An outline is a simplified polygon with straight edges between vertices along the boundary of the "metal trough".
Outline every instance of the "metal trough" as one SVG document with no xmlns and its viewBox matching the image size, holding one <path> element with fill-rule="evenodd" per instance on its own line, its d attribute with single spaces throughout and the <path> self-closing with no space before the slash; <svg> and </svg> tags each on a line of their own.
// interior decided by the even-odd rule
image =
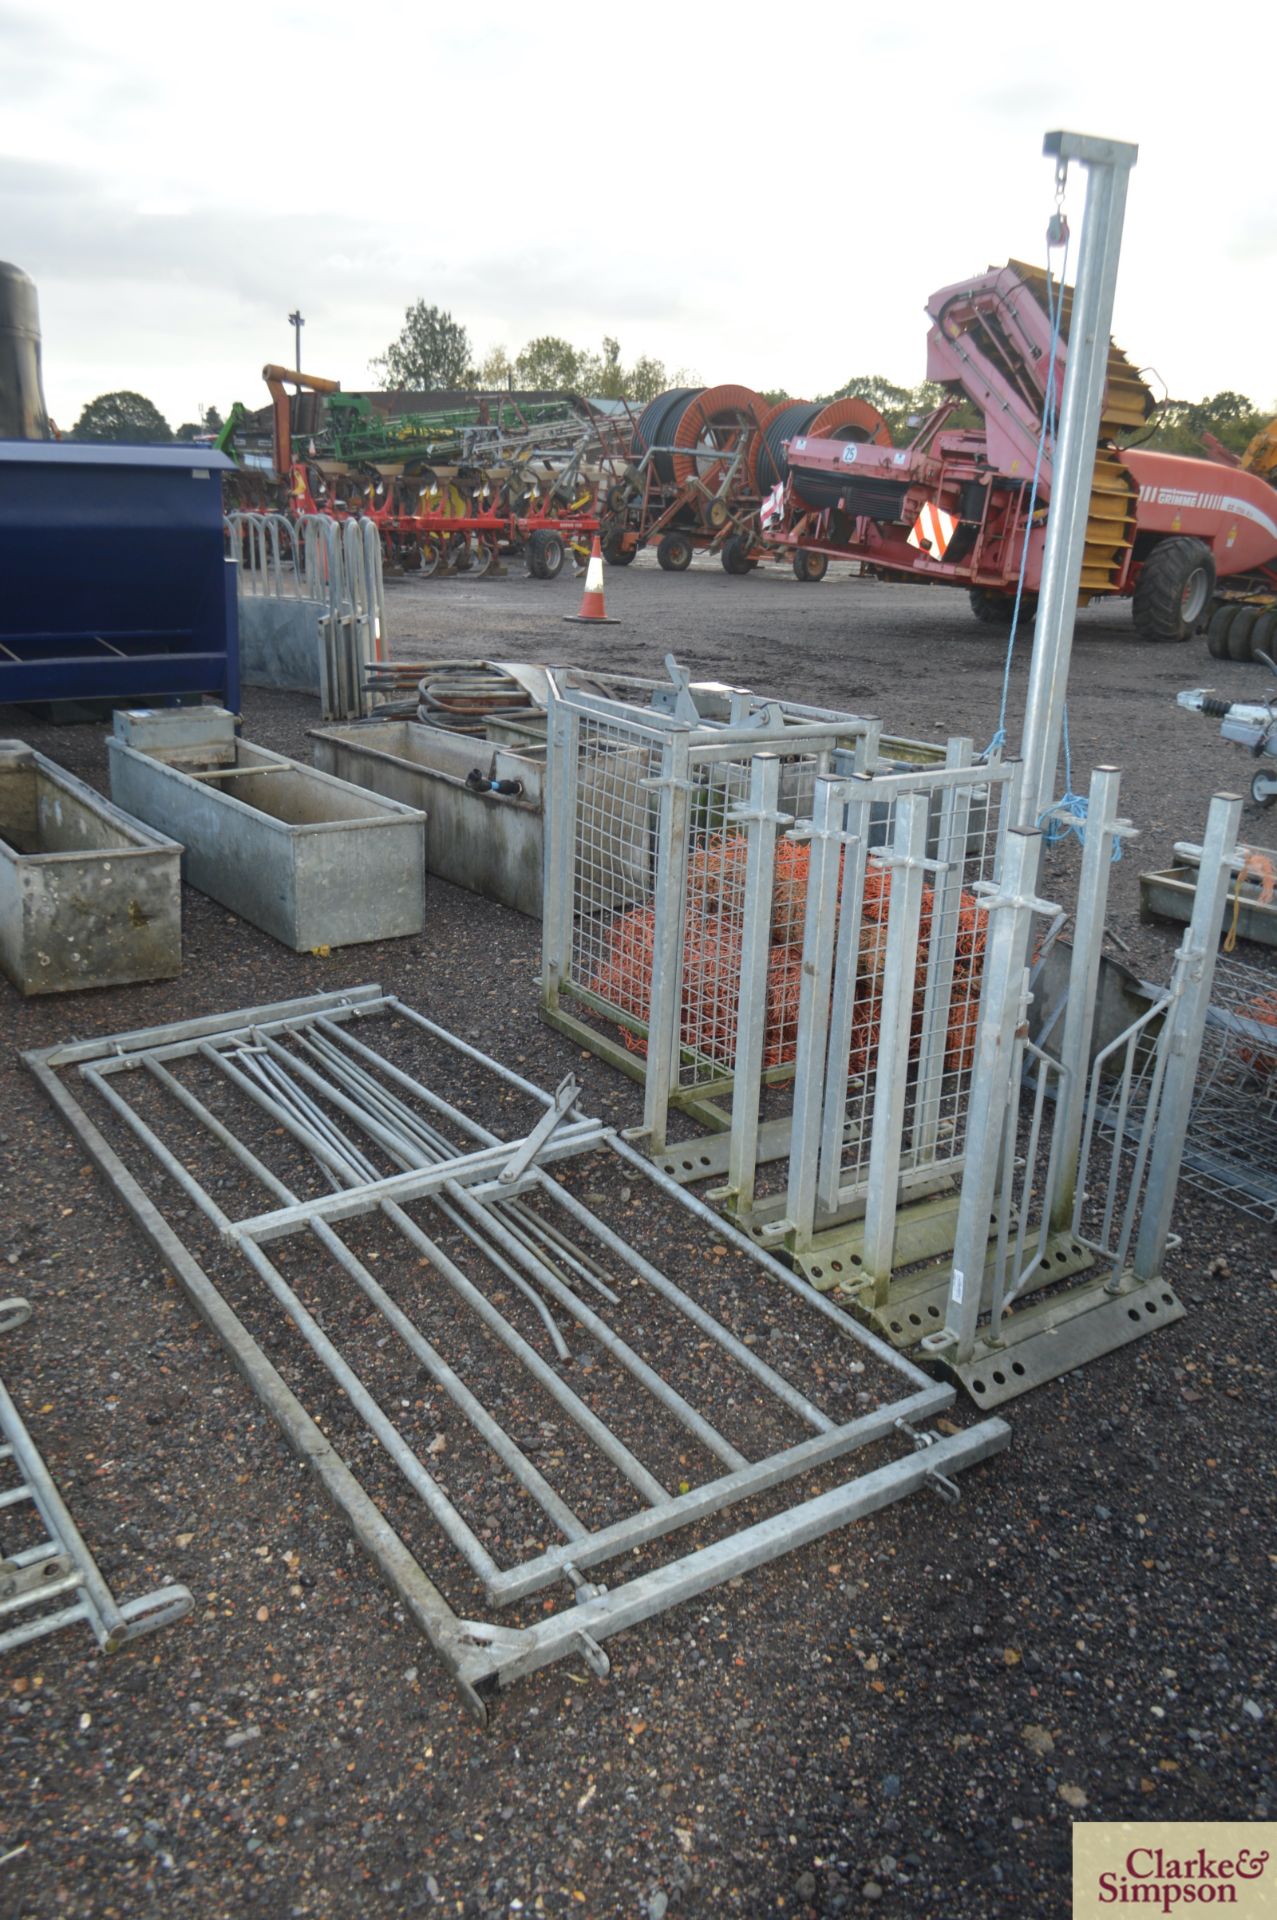
<svg viewBox="0 0 1277 1920">
<path fill-rule="evenodd" d="M 230 716 L 208 708 L 206 740 L 192 744 L 189 732 L 200 723 L 190 711 L 172 723 L 185 737 L 168 745 L 166 715 L 116 713 L 115 736 L 108 740 L 112 796 L 138 818 L 162 823 L 179 837 L 185 850 L 185 876 L 191 884 L 298 952 L 420 933 L 424 923 L 424 815 L 392 799 L 381 798 L 233 735 Z"/>
<path fill-rule="evenodd" d="M 430 814 L 424 859 L 431 873 L 538 919 L 541 915 L 543 848 L 543 801 L 546 748 L 531 741 L 514 749 L 404 719 L 394 718 L 311 729 L 314 765 L 325 773 Z M 501 792 L 493 783 L 516 785 L 517 792 Z"/>
<path fill-rule="evenodd" d="M 180 845 L 128 818 L 99 794 L 20 741 L 0 741 L 0 967 L 22 994 L 62 992 L 172 977 L 181 969 Z"/>
</svg>

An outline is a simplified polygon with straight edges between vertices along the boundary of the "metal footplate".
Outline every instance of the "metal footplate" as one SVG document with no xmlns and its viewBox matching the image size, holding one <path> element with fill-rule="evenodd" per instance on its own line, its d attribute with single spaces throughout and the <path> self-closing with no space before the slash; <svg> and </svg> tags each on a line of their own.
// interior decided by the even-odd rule
<svg viewBox="0 0 1277 1920">
<path fill-rule="evenodd" d="M 960 1364 L 947 1360 L 942 1332 L 923 1341 L 921 1358 L 937 1361 L 945 1374 L 963 1386 L 980 1407 L 993 1407 L 1186 1316 L 1184 1307 L 1168 1283 L 1160 1277 L 1139 1283 L 1128 1269 L 1115 1285 L 1103 1276 L 1091 1283 L 1071 1287 L 1063 1295 L 1022 1305 L 1002 1320 L 1000 1340 L 977 1339 L 970 1358 Z"/>
</svg>

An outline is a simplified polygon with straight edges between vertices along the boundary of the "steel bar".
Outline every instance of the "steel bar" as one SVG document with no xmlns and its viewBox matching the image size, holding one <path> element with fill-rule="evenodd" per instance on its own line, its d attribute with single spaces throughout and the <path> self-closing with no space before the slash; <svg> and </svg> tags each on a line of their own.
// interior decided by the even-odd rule
<svg viewBox="0 0 1277 1920">
<path fill-rule="evenodd" d="M 912 1153 L 916 1161 L 931 1161 L 936 1155 L 954 972 L 955 941 L 948 937 L 950 925 L 956 926 L 961 902 L 972 798 L 970 787 L 953 785 L 941 792 L 936 852 L 938 866 L 934 877 L 931 919 L 933 947 L 927 968 L 917 1071 L 917 1086 Z M 975 753 L 971 739 L 956 736 L 947 742 L 946 767 L 970 767 Z M 994 790 L 988 789 L 989 805 Z"/>
<path fill-rule="evenodd" d="M 1087 181 L 1081 248 L 1074 288 L 1058 434 L 1052 462 L 1049 510 L 1026 705 L 1022 754 L 1027 773 L 1018 818 L 1021 826 L 1035 827 L 1053 802 L 1093 473 L 1108 364 L 1113 309 L 1129 175 L 1139 153 L 1134 145 L 1059 132 L 1047 135 L 1043 150 L 1063 169 L 1074 160 L 1086 169 Z"/>
<path fill-rule="evenodd" d="M 880 1034 L 875 1072 L 872 1128 L 863 1247 L 864 1270 L 872 1285 L 875 1306 L 885 1305 L 894 1257 L 895 1229 L 918 952 L 920 919 L 929 821 L 929 795 L 912 792 L 897 803 L 893 849 L 886 866 L 892 874 L 880 1017 Z"/>
<path fill-rule="evenodd" d="M 651 1154 L 664 1151 L 670 1099 L 680 1047 L 683 998 L 684 917 L 687 886 L 690 779 L 690 732 L 684 727 L 664 741 L 658 796 L 656 870 L 662 881 L 655 894 L 651 994 L 648 1016 L 648 1046 L 644 1093 L 643 1134 Z"/>
<path fill-rule="evenodd" d="M 1068 1231 L 1073 1213 L 1087 1086 L 1091 1042 L 1102 952 L 1102 943 L 1114 847 L 1126 826 L 1116 815 L 1121 775 L 1116 768 L 1103 766 L 1093 771 L 1089 790 L 1085 836 L 1074 921 L 1074 933 L 1060 1059 L 1065 1074 L 1053 1129 L 1060 1148 L 1054 1177 L 1047 1194 L 1047 1209 L 1053 1230 Z"/>
<path fill-rule="evenodd" d="M 1219 933 L 1231 877 L 1231 856 L 1240 822 L 1242 802 L 1237 795 L 1218 793 L 1212 797 L 1203 840 L 1203 851 L 1191 921 L 1184 938 L 1184 991 L 1169 1010 L 1165 1042 L 1169 1057 L 1133 1264 L 1136 1278 L 1147 1281 L 1160 1273 L 1168 1239 L 1217 957 Z"/>
<path fill-rule="evenodd" d="M 802 965 L 797 1025 L 797 1041 L 786 1212 L 798 1250 L 811 1241 L 816 1201 L 817 1153 L 826 1075 L 830 985 L 833 973 L 840 865 L 844 857 L 845 837 L 843 826 L 849 782 L 829 777 L 816 780 L 813 798 Z"/>
<path fill-rule="evenodd" d="M 837 934 L 829 1024 L 828 1056 L 824 1072 L 822 1108 L 817 1149 L 815 1208 L 831 1217 L 839 1207 L 848 1116 L 849 1071 L 873 805 L 867 780 L 858 780 L 849 787 L 846 815 L 847 840 L 844 852 L 837 918 Z M 802 1151 L 812 1152 L 808 1134 L 803 1133 Z M 804 1222 L 804 1239 L 810 1240 L 812 1220 Z"/>
<path fill-rule="evenodd" d="M 752 1209 L 754 1201 L 763 1066 L 777 827 L 791 821 L 779 811 L 781 762 L 775 754 L 759 754 L 751 760 L 749 802 L 732 816 L 746 830 L 747 850 L 743 916 L 744 933 L 737 1014 L 728 1187 L 733 1208 L 742 1216 Z"/>
</svg>

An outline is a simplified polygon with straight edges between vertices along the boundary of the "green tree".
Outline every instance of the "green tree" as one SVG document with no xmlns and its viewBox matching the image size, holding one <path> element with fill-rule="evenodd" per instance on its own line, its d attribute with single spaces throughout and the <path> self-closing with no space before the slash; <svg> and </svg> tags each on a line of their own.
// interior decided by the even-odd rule
<svg viewBox="0 0 1277 1920">
<path fill-rule="evenodd" d="M 518 355 L 515 364 L 517 382 L 522 387 L 534 390 L 578 392 L 582 385 L 581 377 L 587 356 L 559 336 L 540 336 L 529 342 Z"/>
<path fill-rule="evenodd" d="M 622 396 L 637 404 L 645 405 L 672 384 L 663 362 L 651 356 L 641 355 L 634 363 L 627 376 L 626 391 Z"/>
<path fill-rule="evenodd" d="M 1137 442 L 1159 451 L 1200 456 L 1203 452 L 1203 436 L 1209 433 L 1229 451 L 1240 454 L 1267 419 L 1247 397 L 1229 389 L 1224 391 L 1195 403 L 1178 400 L 1167 400 L 1160 403 L 1151 417 L 1151 433 L 1147 427 L 1136 436 Z"/>
<path fill-rule="evenodd" d="M 221 431 L 225 423 L 223 418 L 216 406 L 210 406 L 204 412 L 203 431 L 215 434 Z"/>
<path fill-rule="evenodd" d="M 195 422 L 182 422 L 174 432 L 173 438 L 179 442 L 189 442 L 195 440 L 204 430 L 200 424 Z"/>
<path fill-rule="evenodd" d="M 470 344 L 466 329 L 447 312 L 419 300 L 405 311 L 405 324 L 396 340 L 391 342 L 384 353 L 369 363 L 383 389 L 423 390 L 457 388 L 466 385 L 470 369 Z"/>
<path fill-rule="evenodd" d="M 469 385 L 488 391 L 506 391 L 514 385 L 515 366 L 504 346 L 498 346 L 491 351 L 469 377 Z"/>
<path fill-rule="evenodd" d="M 101 395 L 86 405 L 70 436 L 77 441 L 138 444 L 172 441 L 173 434 L 165 418 L 148 398 L 130 390 L 121 390 Z"/>
</svg>

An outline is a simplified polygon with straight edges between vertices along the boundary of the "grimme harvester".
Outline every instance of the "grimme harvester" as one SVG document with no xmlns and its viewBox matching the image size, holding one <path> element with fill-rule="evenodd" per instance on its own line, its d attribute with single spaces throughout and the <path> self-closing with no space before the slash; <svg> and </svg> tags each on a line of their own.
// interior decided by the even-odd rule
<svg viewBox="0 0 1277 1920">
<path fill-rule="evenodd" d="M 816 556 L 857 559 L 888 576 L 912 576 L 967 588 L 977 619 L 1010 622 L 1026 540 L 1024 588 L 1029 613 L 1039 585 L 1051 491 L 1053 449 L 1048 435 L 1038 468 L 1043 413 L 1062 393 L 1072 294 L 1065 287 L 1053 365 L 1049 288 L 1044 272 L 1013 262 L 931 296 L 927 377 L 945 387 L 946 398 L 907 447 L 839 442 L 813 427 L 788 439 L 788 478 L 752 552 L 779 547 Z M 1120 349 L 1112 344 L 1087 523 L 1080 597 L 1131 596 L 1137 630 L 1152 640 L 1184 640 L 1208 620 L 1218 580 L 1243 597 L 1277 589 L 1277 495 L 1258 474 L 1117 443 L 1145 426 L 1155 399 Z M 983 430 L 945 430 L 963 398 L 983 415 Z"/>
<path fill-rule="evenodd" d="M 263 373 L 272 397 L 272 474 L 244 468 L 235 493 L 245 507 L 269 506 L 268 493 L 286 490 L 289 512 L 369 520 L 378 527 L 387 561 L 407 571 L 484 573 L 498 553 L 525 551 L 532 574 L 550 579 L 560 571 L 569 544 L 581 548 L 599 528 L 595 502 L 601 462 L 625 457 L 632 422 L 599 414 L 574 395 L 440 395 L 438 407 L 407 408 L 394 397 L 342 392 L 337 382 L 272 365 Z M 241 409 L 240 440 L 246 442 Z"/>
<path fill-rule="evenodd" d="M 726 385 L 706 389 L 677 388 L 655 396 L 635 422 L 630 459 L 606 463 L 609 475 L 599 498 L 603 556 L 613 565 L 628 565 L 640 550 L 655 542 L 659 565 L 666 571 L 685 571 L 696 549 L 719 553 L 728 573 L 745 574 L 758 564 L 753 532 L 763 494 L 771 490 L 785 469 L 784 438 L 806 427 L 836 441 L 891 443 L 882 416 L 860 399 L 820 403 L 784 401 L 774 405 L 747 387 Z"/>
</svg>

